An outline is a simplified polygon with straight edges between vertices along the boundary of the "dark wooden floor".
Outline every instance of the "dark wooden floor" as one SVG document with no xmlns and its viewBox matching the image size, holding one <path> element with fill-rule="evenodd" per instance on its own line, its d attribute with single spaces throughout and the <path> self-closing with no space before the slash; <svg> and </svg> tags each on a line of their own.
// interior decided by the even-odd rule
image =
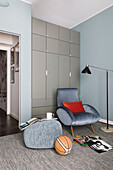
<svg viewBox="0 0 113 170">
<path fill-rule="evenodd" d="M 6 112 L 1 109 L 0 110 L 0 137 L 3 136 L 9 135 L 12 134 L 19 133 L 20 131 L 18 128 L 18 121 L 9 115 L 6 115 Z"/>
</svg>

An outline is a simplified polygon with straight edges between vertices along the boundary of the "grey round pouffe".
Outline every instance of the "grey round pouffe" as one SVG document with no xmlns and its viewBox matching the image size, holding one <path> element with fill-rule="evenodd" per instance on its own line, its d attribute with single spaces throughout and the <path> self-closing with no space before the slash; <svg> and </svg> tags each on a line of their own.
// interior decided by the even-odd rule
<svg viewBox="0 0 113 170">
<path fill-rule="evenodd" d="M 46 148 L 54 148 L 54 144 L 56 139 L 60 136 L 62 136 L 62 127 L 60 123 L 61 122 L 59 122 L 55 120 L 45 120 L 47 121 L 37 122 L 35 123 L 30 126 L 24 130 L 24 140 L 26 147 L 31 148 L 43 148 L 41 149 Z"/>
</svg>

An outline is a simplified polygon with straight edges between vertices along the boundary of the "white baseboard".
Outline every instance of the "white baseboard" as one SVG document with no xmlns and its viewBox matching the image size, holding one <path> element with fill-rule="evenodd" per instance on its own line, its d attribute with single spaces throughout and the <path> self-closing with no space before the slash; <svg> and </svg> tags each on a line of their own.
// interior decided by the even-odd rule
<svg viewBox="0 0 113 170">
<path fill-rule="evenodd" d="M 19 120 L 18 116 L 15 115 L 11 113 L 10 115 L 15 119 L 19 121 Z"/>
<path fill-rule="evenodd" d="M 100 119 L 99 122 L 106 123 L 107 125 L 107 120 L 105 119 Z M 113 125 L 113 121 L 109 121 L 109 125 Z"/>
</svg>

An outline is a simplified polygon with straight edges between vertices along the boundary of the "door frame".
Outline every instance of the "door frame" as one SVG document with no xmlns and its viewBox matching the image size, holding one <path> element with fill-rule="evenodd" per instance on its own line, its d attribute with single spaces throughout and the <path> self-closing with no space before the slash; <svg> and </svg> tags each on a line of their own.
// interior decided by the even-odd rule
<svg viewBox="0 0 113 170">
<path fill-rule="evenodd" d="M 0 45 L 0 50 L 5 50 L 7 53 L 7 115 L 11 114 L 10 113 L 10 104 L 11 104 L 10 100 L 11 90 L 11 86 L 10 81 L 11 83 L 10 75 L 10 71 L 11 73 L 10 68 L 10 47 L 7 47 L 3 45 Z"/>
<path fill-rule="evenodd" d="M 7 51 L 7 59 L 8 57 L 7 62 L 7 115 L 10 115 L 11 111 L 11 68 L 10 70 L 11 61 L 10 52 L 11 48 L 10 44 L 9 46 L 0 45 L 0 49 L 2 50 L 3 49 Z M 20 100 L 21 100 L 20 95 L 21 88 L 20 87 L 21 78 L 20 75 L 21 69 L 20 71 L 21 65 L 20 67 L 21 61 L 20 63 L 21 57 L 21 35 L 19 34 L 14 33 L 1 30 L 0 29 L 0 33 L 8 34 L 11 35 L 18 36 L 19 38 L 19 45 L 20 43 L 19 48 L 19 119 L 18 126 L 20 126 L 20 109 L 21 111 L 20 106 L 21 108 L 20 103 L 21 103 Z M 9 84 L 9 88 L 8 86 Z"/>
</svg>

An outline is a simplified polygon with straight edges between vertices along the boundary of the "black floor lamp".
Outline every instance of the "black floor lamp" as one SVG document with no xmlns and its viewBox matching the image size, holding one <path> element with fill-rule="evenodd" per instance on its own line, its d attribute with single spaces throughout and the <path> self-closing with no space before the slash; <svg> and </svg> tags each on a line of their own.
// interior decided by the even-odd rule
<svg viewBox="0 0 113 170">
<path fill-rule="evenodd" d="M 108 108 L 108 71 L 112 71 L 113 73 L 113 70 L 110 70 L 102 68 L 89 65 L 86 65 L 86 66 L 81 73 L 91 74 L 91 72 L 89 68 L 90 67 L 100 69 L 106 71 L 106 95 L 107 99 L 106 97 L 107 101 L 106 99 L 107 113 L 107 127 L 102 127 L 101 130 L 105 132 L 113 132 L 113 128 L 109 127 L 109 121 L 108 123 L 109 119 Z"/>
</svg>

